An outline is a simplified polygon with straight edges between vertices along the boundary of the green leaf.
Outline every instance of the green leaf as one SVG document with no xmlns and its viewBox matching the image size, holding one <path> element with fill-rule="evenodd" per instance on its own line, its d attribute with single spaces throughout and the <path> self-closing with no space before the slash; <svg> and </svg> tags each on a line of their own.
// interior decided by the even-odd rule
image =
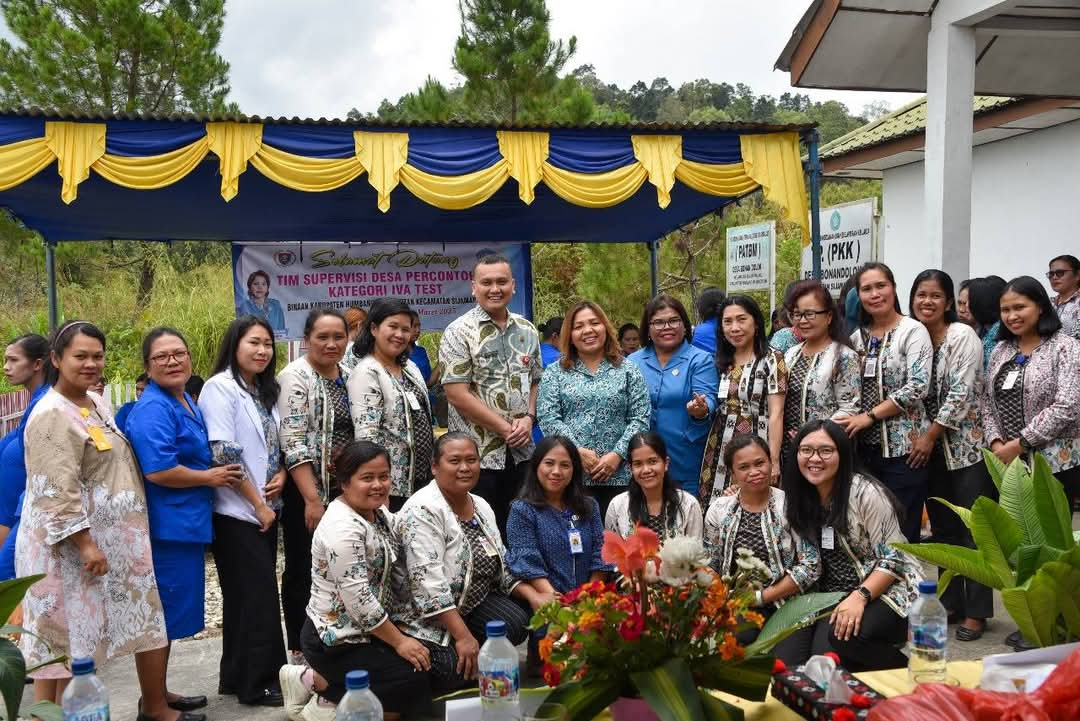
<svg viewBox="0 0 1080 721">
<path fill-rule="evenodd" d="M 943 596 L 949 585 L 957 574 L 951 570 L 945 569 L 939 574 L 938 585 L 938 594 L 939 598 Z"/>
<path fill-rule="evenodd" d="M 708 690 L 699 688 L 698 692 L 706 717 L 711 721 L 744 721 L 745 713 L 742 708 L 726 702 L 712 694 Z"/>
<path fill-rule="evenodd" d="M 771 680 L 774 657 L 770 655 L 758 655 L 746 657 L 743 661 L 735 663 L 723 661 L 717 654 L 702 660 L 695 661 L 693 671 L 698 686 L 720 691 L 752 701 L 765 701 Z"/>
<path fill-rule="evenodd" d="M 647 671 L 634 672 L 629 675 L 642 698 L 646 701 L 661 721 L 706 721 L 702 705 L 693 676 L 685 658 L 678 657 L 670 659 L 662 665 Z"/>
<path fill-rule="evenodd" d="M 1001 590 L 1003 604 L 1027 640 L 1042 648 L 1054 644 L 1053 628 L 1058 616 L 1056 597 L 1056 586 L 1048 582 L 1037 573 L 1022 586 Z"/>
<path fill-rule="evenodd" d="M 1071 507 L 1062 484 L 1053 474 L 1048 463 L 1040 453 L 1035 453 L 1034 470 L 1032 476 L 1034 501 L 1047 544 L 1065 550 L 1071 549 L 1075 545 L 1071 524 Z"/>
<path fill-rule="evenodd" d="M 1002 491 L 1003 479 L 1007 467 L 997 457 L 991 450 L 984 448 L 982 451 L 986 468 L 1000 495 Z"/>
<path fill-rule="evenodd" d="M 23 694 L 26 669 L 24 657 L 16 645 L 8 639 L 0 639 L 0 694 L 3 698 L 6 711 L 5 719 L 13 719 L 17 717 Z"/>
<path fill-rule="evenodd" d="M 45 721 L 64 721 L 63 712 L 60 706 L 50 701 L 38 701 L 21 711 L 21 718 L 29 718 L 33 717 Z"/>
<path fill-rule="evenodd" d="M 920 544 L 898 543 L 891 546 L 911 555 L 920 560 L 928 562 L 993 588 L 1002 589 L 1004 586 L 978 550 L 960 546 L 936 543 Z"/>
<path fill-rule="evenodd" d="M 1065 563 L 1057 562 L 1050 562 L 1038 570 L 1039 577 L 1045 576 L 1046 580 L 1055 587 L 1057 602 L 1069 634 L 1073 637 L 1080 637 L 1080 569 Z"/>
<path fill-rule="evenodd" d="M 1038 517 L 1038 511 L 1033 497 L 1034 493 L 1032 480 L 1022 462 L 1017 458 L 1006 469 L 1002 480 L 1000 496 L 1000 505 L 1023 530 L 1025 544 L 1040 545 L 1047 542 Z"/>
<path fill-rule="evenodd" d="M 1007 559 L 1019 546 L 1023 539 L 1023 533 L 1014 520 L 996 503 L 988 498 L 979 496 L 972 505 L 971 526 L 972 537 L 979 551 L 992 571 L 999 577 L 1000 587 L 1015 585 L 1015 577 Z"/>
<path fill-rule="evenodd" d="M 1021 585 L 1031 578 L 1040 567 L 1047 563 L 1060 559 L 1064 552 L 1060 549 L 1045 545 L 1039 546 L 1025 545 L 1020 546 L 1017 551 L 1016 570 L 1016 585 Z"/>
<path fill-rule="evenodd" d="M 560 703 L 567 709 L 567 721 L 591 721 L 619 697 L 622 685 L 614 681 L 592 681 L 587 683 L 575 682 L 559 684 L 544 700 L 545 702 Z"/>
<path fill-rule="evenodd" d="M 6 623 L 22 600 L 27 590 L 40 579 L 45 578 L 44 574 L 36 575 L 13 579 L 0 583 L 0 623 Z"/>
<path fill-rule="evenodd" d="M 947 507 L 957 514 L 966 527 L 970 530 L 971 526 L 971 510 L 952 503 L 943 498 L 937 497 L 932 497 L 928 500 L 936 501 Z"/>
<path fill-rule="evenodd" d="M 769 652 L 776 644 L 812 620 L 825 609 L 830 608 L 840 602 L 847 594 L 840 592 L 832 593 L 814 593 L 800 594 L 789 598 L 766 622 L 756 640 L 746 648 L 746 658 Z"/>
</svg>

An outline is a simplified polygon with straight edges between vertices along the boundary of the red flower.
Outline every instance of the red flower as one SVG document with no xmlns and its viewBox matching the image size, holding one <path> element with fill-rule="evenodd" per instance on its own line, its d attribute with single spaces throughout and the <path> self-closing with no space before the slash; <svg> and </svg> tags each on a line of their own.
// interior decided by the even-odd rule
<svg viewBox="0 0 1080 721">
<path fill-rule="evenodd" d="M 544 663 L 542 670 L 542 675 L 545 682 L 549 687 L 554 687 L 559 685 L 561 677 L 560 671 L 558 667 L 549 663 Z"/>
<path fill-rule="evenodd" d="M 772 672 L 773 674 L 784 673 L 787 671 L 786 665 L 780 658 L 776 658 L 773 665 Z"/>
<path fill-rule="evenodd" d="M 844 707 L 839 707 L 832 713 L 832 721 L 856 721 L 856 715 L 850 708 Z"/>
<path fill-rule="evenodd" d="M 629 641 L 637 640 L 642 634 L 644 630 L 644 619 L 640 614 L 635 611 L 619 624 L 618 631 L 620 635 L 624 640 Z"/>
<path fill-rule="evenodd" d="M 644 569 L 646 560 L 656 555 L 659 549 L 659 539 L 656 533 L 639 525 L 631 535 L 625 539 L 611 531 L 604 531 L 604 543 L 602 549 L 602 560 L 606 563 L 614 564 L 623 575 L 628 577 Z"/>
<path fill-rule="evenodd" d="M 839 666 L 841 662 L 840 657 L 834 652 L 830 651 L 823 654 L 826 657 L 832 659 L 837 666 Z"/>
<path fill-rule="evenodd" d="M 868 708 L 872 706 L 873 702 L 869 697 L 861 694 L 853 694 L 849 704 L 857 708 Z"/>
</svg>

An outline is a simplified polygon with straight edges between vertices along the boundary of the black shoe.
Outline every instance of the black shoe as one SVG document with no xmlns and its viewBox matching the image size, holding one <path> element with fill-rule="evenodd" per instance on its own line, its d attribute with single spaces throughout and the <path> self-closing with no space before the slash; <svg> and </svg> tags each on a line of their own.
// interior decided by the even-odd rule
<svg viewBox="0 0 1080 721">
<path fill-rule="evenodd" d="M 249 700 L 240 700 L 240 704 L 251 706 L 274 707 L 284 707 L 284 701 L 282 693 L 278 688 L 267 688 L 262 690 L 261 695 Z"/>
<path fill-rule="evenodd" d="M 201 713 L 182 712 L 177 719 L 177 721 L 206 721 L 206 715 Z M 137 716 L 136 721 L 158 721 L 150 716 L 145 714 L 140 711 Z"/>
<path fill-rule="evenodd" d="M 208 700 L 206 696 L 201 695 L 199 696 L 181 696 L 172 701 L 168 701 L 168 706 L 174 710 L 183 711 L 193 711 L 207 706 Z"/>
</svg>

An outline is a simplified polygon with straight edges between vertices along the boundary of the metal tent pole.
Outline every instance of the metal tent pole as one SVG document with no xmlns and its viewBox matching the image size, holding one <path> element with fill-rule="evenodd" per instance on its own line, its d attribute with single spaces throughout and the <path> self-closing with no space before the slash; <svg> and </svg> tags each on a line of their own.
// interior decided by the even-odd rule
<svg viewBox="0 0 1080 721">
<path fill-rule="evenodd" d="M 817 129 L 811 129 L 808 134 L 808 166 L 810 185 L 810 214 L 813 278 L 820 281 L 822 274 L 822 250 L 820 234 L 820 186 L 822 172 L 818 150 L 819 142 L 819 135 Z"/>
<path fill-rule="evenodd" d="M 658 294 L 659 276 L 659 261 L 658 257 L 659 245 L 659 240 L 653 240 L 648 243 L 650 254 L 651 286 L 651 293 L 650 297 L 654 297 Z"/>
<path fill-rule="evenodd" d="M 47 238 L 45 242 L 46 260 L 47 292 L 48 306 L 48 316 L 50 332 L 55 331 L 58 326 L 58 304 L 56 274 L 56 260 L 55 253 L 57 242 Z"/>
</svg>

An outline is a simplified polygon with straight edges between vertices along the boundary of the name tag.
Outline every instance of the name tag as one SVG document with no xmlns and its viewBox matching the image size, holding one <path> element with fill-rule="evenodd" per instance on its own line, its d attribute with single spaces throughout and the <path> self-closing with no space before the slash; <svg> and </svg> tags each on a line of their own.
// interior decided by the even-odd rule
<svg viewBox="0 0 1080 721">
<path fill-rule="evenodd" d="M 730 390 L 730 377 L 725 376 L 720 379 L 718 389 L 718 399 L 725 399 L 728 397 Z"/>
<path fill-rule="evenodd" d="M 99 427 L 93 426 L 88 426 L 87 430 L 90 437 L 94 443 L 97 451 L 102 452 L 113 449 L 111 443 L 105 438 L 103 430 Z"/>
<path fill-rule="evenodd" d="M 580 530 L 576 529 L 571 529 L 568 531 L 568 535 L 571 552 L 573 554 L 579 554 L 583 553 L 583 543 Z"/>
<path fill-rule="evenodd" d="M 528 396 L 530 391 L 531 385 L 531 373 L 528 371 L 523 371 L 520 375 L 520 380 L 522 392 L 526 397 Z"/>
<path fill-rule="evenodd" d="M 876 376 L 878 358 L 875 356 L 866 357 L 864 368 L 863 377 L 871 378 Z"/>
<path fill-rule="evenodd" d="M 496 547 L 484 536 L 480 541 L 481 548 L 487 557 L 496 557 L 499 555 Z"/>
<path fill-rule="evenodd" d="M 1007 373 L 1003 382 L 1002 387 L 1003 390 L 1009 390 L 1013 389 L 1022 372 L 1014 369 Z"/>
<path fill-rule="evenodd" d="M 835 546 L 834 529 L 830 526 L 823 526 L 821 533 L 821 542 L 823 550 L 833 550 Z"/>
<path fill-rule="evenodd" d="M 421 409 L 421 405 L 418 399 L 414 393 L 410 391 L 405 392 L 406 399 L 410 409 L 414 411 L 417 411 Z"/>
</svg>

